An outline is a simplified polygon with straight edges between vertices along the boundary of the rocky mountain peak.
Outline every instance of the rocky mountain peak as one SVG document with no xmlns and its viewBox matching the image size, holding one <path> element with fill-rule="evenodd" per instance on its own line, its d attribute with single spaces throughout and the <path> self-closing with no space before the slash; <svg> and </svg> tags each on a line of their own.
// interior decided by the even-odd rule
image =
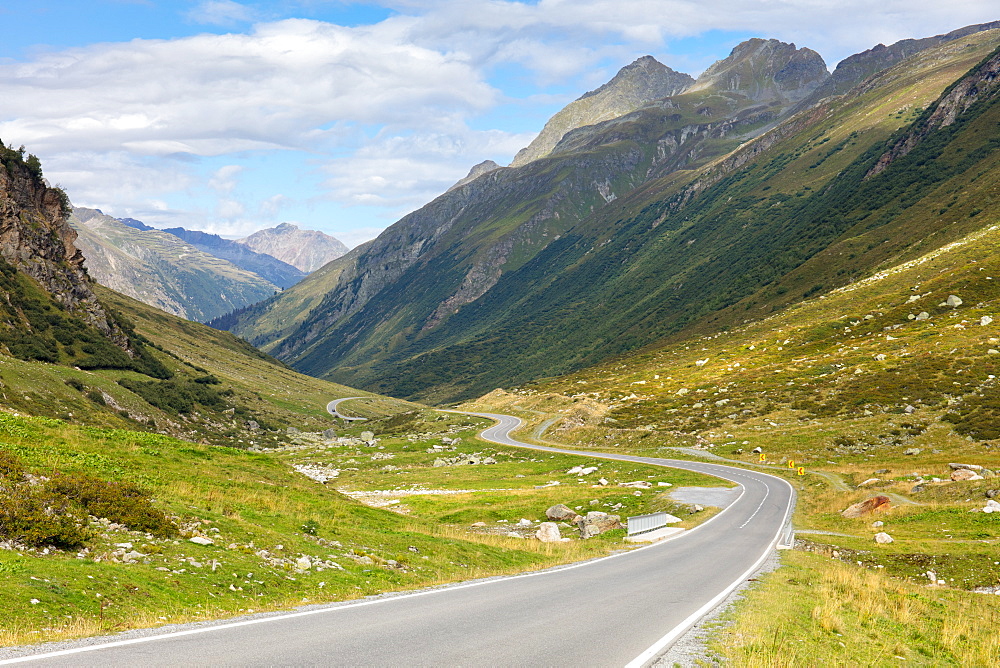
<svg viewBox="0 0 1000 668">
<path fill-rule="evenodd" d="M 516 155 L 510 166 L 517 167 L 549 155 L 566 133 L 577 128 L 613 119 L 632 112 L 656 100 L 679 94 L 694 84 L 694 79 L 688 75 L 673 70 L 647 55 L 622 68 L 610 81 L 596 89 L 585 94 L 562 109 L 549 120 L 536 138 Z"/>
<path fill-rule="evenodd" d="M 243 244 L 257 253 L 268 255 L 296 268 L 305 273 L 309 273 L 321 267 L 330 261 L 347 253 L 349 249 L 341 241 L 320 231 L 302 230 L 292 223 L 282 223 L 275 227 L 258 231 L 245 238 L 237 240 L 238 244 Z"/>
<path fill-rule="evenodd" d="M 690 89 L 692 91 L 713 90 L 740 94 L 758 102 L 774 101 L 795 102 L 806 97 L 822 84 L 830 75 L 825 62 L 817 52 L 807 48 L 798 48 L 792 43 L 785 43 L 775 39 L 752 38 L 736 46 L 728 57 L 715 63 L 704 72 Z"/>
<path fill-rule="evenodd" d="M 595 90 L 586 93 L 578 99 L 607 95 L 624 96 L 631 99 L 632 104 L 643 104 L 650 101 L 678 94 L 696 82 L 690 75 L 678 72 L 663 64 L 650 55 L 646 55 L 619 70 L 615 77 Z"/>
</svg>

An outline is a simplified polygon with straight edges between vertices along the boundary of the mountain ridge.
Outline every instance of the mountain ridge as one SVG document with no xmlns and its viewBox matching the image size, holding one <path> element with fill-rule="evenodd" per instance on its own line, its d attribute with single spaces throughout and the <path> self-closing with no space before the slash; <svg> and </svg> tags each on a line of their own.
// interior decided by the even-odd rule
<svg viewBox="0 0 1000 668">
<path fill-rule="evenodd" d="M 886 71 L 854 93 L 782 117 L 781 109 L 793 110 L 824 77 L 810 52 L 762 40 L 750 42 L 713 71 L 707 85 L 603 123 L 571 131 L 554 154 L 519 167 L 495 170 L 439 198 L 388 229 L 367 248 L 350 254 L 323 296 L 310 302 L 309 312 L 294 314 L 295 326 L 280 332 L 253 329 L 277 305 L 293 299 L 294 288 L 232 325 L 233 330 L 304 371 L 383 392 L 435 401 L 453 400 L 539 375 L 563 374 L 706 322 L 762 289 L 757 299 L 746 302 L 753 317 L 806 292 L 827 289 L 839 280 L 809 258 L 823 256 L 825 244 L 844 244 L 857 216 L 875 216 L 874 230 L 886 225 L 878 208 L 857 210 L 851 194 L 878 155 L 868 155 L 918 119 L 922 110 L 991 51 L 997 37 L 982 31 L 963 43 L 942 44 Z M 740 71 L 762 48 L 782 55 L 755 78 Z M 870 251 L 846 271 L 862 272 L 881 255 Z M 785 70 L 788 90 L 767 84 Z M 799 292 L 777 293 L 786 280 Z M 799 57 L 810 63 L 801 74 Z M 893 112 L 871 115 L 887 105 Z M 732 82 L 747 86 L 745 96 Z"/>
</svg>

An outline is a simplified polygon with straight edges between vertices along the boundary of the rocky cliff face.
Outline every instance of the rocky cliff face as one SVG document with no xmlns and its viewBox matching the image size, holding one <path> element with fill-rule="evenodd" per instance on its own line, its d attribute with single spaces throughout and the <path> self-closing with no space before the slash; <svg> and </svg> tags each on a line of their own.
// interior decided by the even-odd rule
<svg viewBox="0 0 1000 668">
<path fill-rule="evenodd" d="M 688 74 L 679 73 L 660 63 L 650 56 L 644 56 L 622 69 L 612 80 L 572 102 L 550 119 L 536 138 L 516 155 L 510 166 L 517 167 L 549 155 L 566 133 L 577 128 L 598 123 L 622 116 L 656 100 L 679 94 L 695 82 Z"/>
<path fill-rule="evenodd" d="M 84 257 L 74 244 L 77 234 L 67 223 L 68 201 L 62 191 L 48 187 L 43 180 L 36 159 L 24 161 L 21 152 L 0 146 L 2 165 L 0 169 L 0 255 L 7 263 L 36 281 L 54 300 L 98 330 L 124 350 L 130 351 L 127 337 L 98 301 L 91 288 L 89 276 L 83 266 Z"/>
<path fill-rule="evenodd" d="M 318 231 L 299 229 L 295 224 L 283 223 L 276 227 L 259 231 L 237 242 L 259 253 L 268 255 L 292 266 L 307 274 L 313 272 L 329 262 L 346 254 L 349 249 L 338 239 Z"/>
</svg>

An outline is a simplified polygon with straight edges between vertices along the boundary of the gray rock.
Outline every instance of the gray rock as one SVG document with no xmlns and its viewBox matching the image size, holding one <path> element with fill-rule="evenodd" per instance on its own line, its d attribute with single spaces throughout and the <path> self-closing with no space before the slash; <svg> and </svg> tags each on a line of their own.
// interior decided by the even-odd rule
<svg viewBox="0 0 1000 668">
<path fill-rule="evenodd" d="M 360 436 L 361 440 L 366 442 L 374 440 L 375 436 L 373 432 L 369 431 L 363 431 Z"/>
<path fill-rule="evenodd" d="M 930 317 L 929 313 L 925 312 L 920 312 L 917 316 L 916 314 L 915 320 L 920 321 L 926 320 L 930 318 Z"/>
<path fill-rule="evenodd" d="M 985 492 L 986 497 L 990 499 L 994 499 L 995 498 L 1000 497 L 1000 489 L 990 489 Z"/>
<path fill-rule="evenodd" d="M 919 455 L 921 451 L 919 448 L 909 448 L 905 450 L 903 454 L 909 456 Z"/>
<path fill-rule="evenodd" d="M 881 533 L 876 534 L 874 538 L 875 542 L 879 544 L 889 544 L 894 542 L 892 538 L 889 534 L 884 532 L 879 532 Z"/>
<path fill-rule="evenodd" d="M 330 428 L 323 431 L 322 434 L 323 437 L 328 440 L 336 438 L 337 435 L 335 429 Z"/>
<path fill-rule="evenodd" d="M 579 517 L 578 513 L 563 504 L 558 504 L 548 508 L 545 512 L 547 519 L 554 521 L 565 521 L 575 523 Z"/>
<path fill-rule="evenodd" d="M 312 567 L 312 563 L 309 557 L 305 555 L 303 555 L 296 560 L 295 565 L 297 569 L 302 570 L 308 570 Z"/>
<path fill-rule="evenodd" d="M 949 467 L 953 470 L 964 470 L 981 471 L 983 467 L 981 465 L 960 463 L 949 463 Z"/>
<path fill-rule="evenodd" d="M 193 543 L 206 546 L 209 545 L 214 545 L 214 541 L 209 538 L 201 536 L 194 536 L 188 540 Z"/>
<path fill-rule="evenodd" d="M 562 542 L 562 537 L 558 525 L 554 522 L 542 522 L 534 535 L 540 542 Z"/>
<path fill-rule="evenodd" d="M 598 535 L 607 531 L 621 527 L 621 518 L 617 515 L 610 515 L 606 513 L 597 511 L 590 511 L 586 516 L 580 517 L 577 521 L 577 525 L 582 539 L 588 538 Z"/>
</svg>

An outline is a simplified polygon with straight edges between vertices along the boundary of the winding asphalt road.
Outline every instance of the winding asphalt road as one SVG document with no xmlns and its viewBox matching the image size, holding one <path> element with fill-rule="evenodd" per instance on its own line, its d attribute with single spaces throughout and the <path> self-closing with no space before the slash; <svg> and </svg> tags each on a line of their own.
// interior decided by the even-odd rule
<svg viewBox="0 0 1000 668">
<path fill-rule="evenodd" d="M 347 397 L 333 400 L 328 403 L 326 409 L 334 417 L 349 421 L 364 421 L 368 418 L 360 417 L 350 417 L 342 415 L 338 410 L 339 404 L 346 401 L 356 399 L 362 399 L 366 397 Z"/>
<path fill-rule="evenodd" d="M 192 625 L 142 638 L 125 640 L 105 639 L 89 646 L 0 661 L 66 666 L 269 665 L 380 666 L 641 666 L 654 658 L 758 568 L 784 534 L 795 498 L 791 485 L 776 476 L 722 465 L 624 455 L 576 452 L 591 459 L 612 459 L 673 467 L 706 473 L 738 483 L 743 488 L 739 499 L 703 525 L 656 544 L 589 562 L 506 578 L 495 578 L 405 594 L 204 626 Z M 505 446 L 564 453 L 571 451 L 522 443 L 509 435 L 521 422 L 510 416 L 479 414 L 499 421 L 481 436 Z"/>
</svg>

